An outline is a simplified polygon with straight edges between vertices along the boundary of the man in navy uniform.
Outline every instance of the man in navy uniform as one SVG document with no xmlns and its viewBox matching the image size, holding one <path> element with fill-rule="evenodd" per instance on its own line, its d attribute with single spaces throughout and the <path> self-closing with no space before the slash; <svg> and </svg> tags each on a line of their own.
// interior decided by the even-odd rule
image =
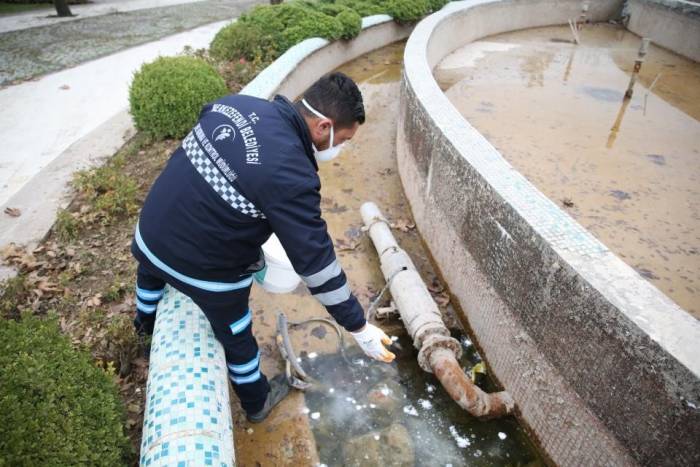
<svg viewBox="0 0 700 467">
<path fill-rule="evenodd" d="M 388 362 L 395 356 L 384 347 L 391 341 L 380 329 L 365 321 L 363 309 L 348 287 L 346 276 L 337 260 L 320 208 L 321 197 L 317 163 L 333 159 L 365 120 L 362 96 L 356 84 L 343 73 L 331 73 L 315 82 L 295 104 L 279 94 L 271 101 L 243 95 L 229 95 L 203 107 L 196 125 L 173 154 L 151 189 L 143 207 L 131 251 L 139 262 L 137 274 L 137 312 L 134 323 L 140 334 L 152 335 L 156 309 L 166 283 L 190 297 L 203 311 L 224 348 L 230 378 L 249 420 L 261 422 L 290 390 L 282 374 L 268 381 L 259 369 L 260 355 L 252 330 L 252 316 L 248 301 L 253 274 L 264 266 L 260 246 L 275 232 L 292 263 L 312 294 L 345 329 L 350 332 L 368 356 Z"/>
</svg>

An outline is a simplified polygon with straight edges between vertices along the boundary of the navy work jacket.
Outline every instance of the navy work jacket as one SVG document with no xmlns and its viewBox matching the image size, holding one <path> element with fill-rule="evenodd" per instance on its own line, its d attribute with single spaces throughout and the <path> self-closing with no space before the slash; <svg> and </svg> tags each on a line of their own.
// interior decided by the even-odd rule
<svg viewBox="0 0 700 467">
<path fill-rule="evenodd" d="M 271 101 L 243 95 L 229 95 L 203 107 L 196 125 L 173 154 L 148 194 L 139 219 L 132 251 L 139 261 L 146 260 L 181 280 L 214 293 L 241 280 L 249 266 L 259 260 L 259 247 L 275 232 L 294 266 L 312 293 L 338 322 L 349 331 L 357 330 L 366 324 L 362 307 L 349 289 L 346 277 L 336 258 L 332 242 L 321 214 L 320 179 L 307 123 L 289 100 L 279 95 Z"/>
</svg>

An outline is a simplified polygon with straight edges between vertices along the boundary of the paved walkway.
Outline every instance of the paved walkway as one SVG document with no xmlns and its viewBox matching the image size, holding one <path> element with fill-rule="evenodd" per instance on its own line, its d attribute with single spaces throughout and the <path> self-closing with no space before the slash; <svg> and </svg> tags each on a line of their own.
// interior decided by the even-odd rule
<svg viewBox="0 0 700 467">
<path fill-rule="evenodd" d="M 181 52 L 185 44 L 195 48 L 207 47 L 214 35 L 235 16 L 255 1 L 228 2 L 216 1 L 205 1 L 185 6 L 208 5 L 208 9 L 220 4 L 227 3 L 227 19 L 125 50 L 33 80 L 0 89 L 0 141 L 4 141 L 0 149 L 0 205 L 4 204 L 40 171 L 73 143 L 128 107 L 128 87 L 134 72 L 145 62 L 150 61 L 161 55 L 173 55 Z M 147 26 L 151 31 L 138 37 L 144 39 L 167 30 L 166 26 Z M 125 43 L 119 40 L 115 42 L 102 37 L 102 50 L 113 49 Z M 77 53 L 71 60 L 86 59 L 90 55 Z M 75 37 L 75 47 L 67 50 L 80 52 Z M 65 27 L 80 23 L 76 21 L 59 26 Z M 6 48 L 0 34 L 0 48 Z M 128 22 L 120 22 L 120 27 L 127 28 Z M 114 15 L 90 19 L 110 18 Z M 140 14 L 152 10 L 141 10 Z M 119 33 L 116 25 L 114 31 Z"/>
<path fill-rule="evenodd" d="M 89 4 L 69 5 L 74 17 L 57 18 L 54 6 L 46 3 L 46 8 L 22 13 L 0 16 L 0 33 L 66 22 L 90 17 L 150 8 L 156 8 L 179 4 L 198 2 L 204 0 L 92 0 Z"/>
<path fill-rule="evenodd" d="M 16 84 L 34 77 L 63 69 L 137 45 L 149 42 L 206 24 L 236 17 L 252 5 L 261 2 L 252 0 L 205 0 L 191 3 L 97 16 L 33 28 L 0 33 L 0 86 Z M 201 44 L 197 47 L 205 47 L 209 44 Z"/>
</svg>

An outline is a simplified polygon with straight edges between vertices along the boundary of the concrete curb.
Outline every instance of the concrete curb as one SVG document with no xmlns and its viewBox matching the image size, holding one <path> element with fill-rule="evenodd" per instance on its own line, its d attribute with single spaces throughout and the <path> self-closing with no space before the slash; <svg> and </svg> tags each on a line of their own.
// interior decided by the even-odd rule
<svg viewBox="0 0 700 467">
<path fill-rule="evenodd" d="M 700 438 L 700 323 L 652 286 L 540 192 L 501 157 L 500 153 L 458 113 L 432 77 L 432 69 L 448 53 L 481 37 L 517 29 L 565 23 L 580 12 L 580 2 L 572 0 L 492 1 L 455 2 L 420 22 L 411 35 L 405 51 L 397 145 L 399 172 L 419 229 L 457 300 L 495 376 L 515 398 L 523 422 L 530 428 L 551 460 L 558 465 L 690 465 L 700 461 L 700 449 L 695 441 Z M 620 1 L 592 2 L 588 18 L 605 21 L 621 9 Z"/>
<path fill-rule="evenodd" d="M 55 222 L 58 209 L 67 207 L 71 200 L 72 191 L 70 185 L 74 173 L 79 170 L 100 165 L 122 147 L 135 133 L 131 117 L 126 108 L 109 119 L 87 135 L 74 143 L 45 167 L 5 203 L 0 206 L 0 212 L 9 207 L 21 209 L 22 215 L 16 219 L 0 213 L 0 247 L 18 241 L 31 249 L 44 239 Z M 0 272 L 0 281 L 15 274 L 11 269 L 4 267 Z"/>
</svg>

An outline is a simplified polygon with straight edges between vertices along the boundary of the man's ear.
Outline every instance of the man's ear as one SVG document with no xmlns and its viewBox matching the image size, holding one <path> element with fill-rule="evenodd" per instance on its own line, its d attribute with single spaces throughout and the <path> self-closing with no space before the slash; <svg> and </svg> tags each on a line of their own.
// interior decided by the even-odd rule
<svg viewBox="0 0 700 467">
<path fill-rule="evenodd" d="M 323 119 L 319 118 L 315 120 L 313 127 L 314 129 L 314 137 L 319 140 L 323 140 L 328 137 L 332 124 L 329 119 Z"/>
<path fill-rule="evenodd" d="M 319 119 L 319 123 L 318 126 L 320 130 L 324 133 L 328 131 L 330 131 L 330 127 L 332 126 L 332 122 L 328 119 Z"/>
</svg>

